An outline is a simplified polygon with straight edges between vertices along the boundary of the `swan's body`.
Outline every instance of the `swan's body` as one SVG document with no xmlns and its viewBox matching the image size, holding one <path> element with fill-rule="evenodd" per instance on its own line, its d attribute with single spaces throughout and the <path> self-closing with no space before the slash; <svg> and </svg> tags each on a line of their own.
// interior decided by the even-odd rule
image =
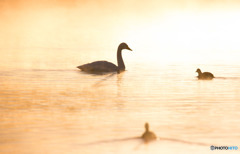
<svg viewBox="0 0 240 154">
<path fill-rule="evenodd" d="M 208 72 L 203 72 L 203 74 L 199 68 L 195 71 L 198 73 L 198 77 L 197 75 L 198 79 L 203 80 L 210 80 L 214 78 L 214 75 L 212 73 Z"/>
<path fill-rule="evenodd" d="M 154 133 L 150 131 L 149 130 L 149 124 L 147 123 L 145 123 L 145 131 L 141 137 L 144 141 L 145 143 L 149 143 L 148 142 L 156 140 L 157 138 L 155 134 L 156 133 Z"/>
<path fill-rule="evenodd" d="M 110 62 L 104 61 L 97 61 L 90 63 L 78 66 L 77 68 L 81 69 L 83 71 L 90 73 L 96 73 L 113 72 L 120 72 L 125 70 L 125 67 L 124 62 L 122 58 L 122 51 L 123 49 L 127 49 L 132 51 L 128 46 L 126 43 L 121 43 L 118 48 L 117 51 L 117 58 L 118 66 Z"/>
<path fill-rule="evenodd" d="M 97 72 L 95 73 L 100 72 L 111 72 L 118 71 L 118 67 L 114 64 L 107 61 L 96 61 L 91 63 L 90 63 L 79 66 L 77 68 L 81 69 L 82 71 L 89 72 L 94 72 L 92 73 Z"/>
</svg>

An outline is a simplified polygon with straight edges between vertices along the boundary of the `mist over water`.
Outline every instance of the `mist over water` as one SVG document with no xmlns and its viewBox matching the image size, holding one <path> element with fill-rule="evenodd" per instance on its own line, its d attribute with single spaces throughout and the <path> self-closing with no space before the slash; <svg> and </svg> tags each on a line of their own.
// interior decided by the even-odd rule
<svg viewBox="0 0 240 154">
<path fill-rule="evenodd" d="M 166 2 L 160 1 L 139 2 L 134 0 L 130 1 L 112 2 L 107 0 L 97 1 L 72 0 L 68 1 L 64 0 L 48 1 L 13 0 L 11 1 L 0 1 L 0 21 L 1 19 L 0 31 L 1 35 L 0 42 L 1 47 L 6 47 L 10 48 L 19 47 L 41 47 L 74 48 L 84 47 L 85 48 L 105 48 L 109 46 L 112 48 L 118 45 L 119 42 L 126 41 L 133 44 L 138 48 L 153 46 L 153 49 L 157 47 L 156 45 L 159 40 L 159 46 L 164 46 L 159 49 L 172 51 L 178 49 L 189 50 L 193 52 L 198 49 L 211 50 L 218 50 L 222 48 L 236 51 L 236 44 L 240 42 L 235 36 L 239 35 L 238 27 L 240 23 L 236 20 L 239 16 L 238 6 L 238 2 L 217 2 L 191 1 L 187 0 L 183 1 L 174 1 Z M 172 50 L 173 44 L 176 46 Z"/>
<path fill-rule="evenodd" d="M 1 60 L 5 61 L 9 58 L 19 56 L 22 62 L 30 54 L 39 56 L 29 56 L 35 58 L 39 61 L 44 61 L 45 55 L 52 51 L 52 58 L 65 57 L 67 58 L 70 54 L 63 55 L 63 51 L 80 52 L 88 52 L 93 58 L 88 60 L 95 60 L 96 51 L 107 60 L 115 59 L 115 53 L 110 53 L 116 50 L 119 43 L 126 42 L 137 52 L 136 59 L 142 59 L 142 61 L 155 61 L 166 64 L 169 63 L 199 63 L 204 64 L 208 63 L 215 64 L 237 64 L 239 55 L 239 41 L 238 37 L 240 33 L 239 29 L 240 23 L 237 19 L 240 17 L 240 13 L 238 10 L 239 3 L 235 2 L 225 2 L 221 1 L 217 2 L 189 1 L 175 1 L 165 2 L 149 1 L 147 5 L 143 2 L 132 1 L 112 2 L 106 0 L 100 1 L 86 1 L 76 0 L 66 1 L 62 0 L 56 1 L 29 1 L 13 0 L 13 1 L 0 1 L 0 18 L 1 22 L 0 29 L 0 44 Z M 57 52 L 53 52 L 51 48 L 58 49 Z M 6 63 L 0 64 L 5 65 Z"/>
</svg>

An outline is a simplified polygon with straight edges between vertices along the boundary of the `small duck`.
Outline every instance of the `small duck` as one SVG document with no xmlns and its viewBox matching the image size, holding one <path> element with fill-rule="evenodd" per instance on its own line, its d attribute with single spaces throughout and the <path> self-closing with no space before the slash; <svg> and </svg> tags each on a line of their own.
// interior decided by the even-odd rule
<svg viewBox="0 0 240 154">
<path fill-rule="evenodd" d="M 145 131 L 142 135 L 141 137 L 144 141 L 145 143 L 149 143 L 148 142 L 156 140 L 157 138 L 154 132 L 149 131 L 149 124 L 147 123 L 145 123 Z"/>
<path fill-rule="evenodd" d="M 211 79 L 215 78 L 213 74 L 209 72 L 203 72 L 203 74 L 199 68 L 195 71 L 198 73 L 198 76 L 197 76 L 199 80 L 213 80 Z"/>
</svg>

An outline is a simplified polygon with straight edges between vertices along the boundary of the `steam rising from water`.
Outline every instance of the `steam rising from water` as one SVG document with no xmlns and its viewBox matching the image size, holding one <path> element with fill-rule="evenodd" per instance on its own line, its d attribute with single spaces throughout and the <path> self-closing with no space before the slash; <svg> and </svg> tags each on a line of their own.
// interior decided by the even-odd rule
<svg viewBox="0 0 240 154">
<path fill-rule="evenodd" d="M 0 1 L 0 19 L 1 23 L 0 28 L 0 43 L 1 47 L 30 47 L 34 46 L 49 47 L 57 47 L 96 46 L 96 44 L 104 44 L 102 45 L 111 44 L 109 41 L 116 42 L 120 42 L 129 38 L 129 33 L 134 29 L 139 29 L 139 26 L 143 32 L 141 25 L 146 24 L 145 30 L 148 29 L 151 23 L 161 19 L 163 12 L 175 10 L 189 10 L 205 8 L 218 8 L 225 9 L 229 6 L 232 10 L 232 7 L 239 2 L 226 2 L 222 1 L 214 2 L 205 1 L 201 0 L 192 2 L 188 0 L 157 1 L 142 1 L 130 0 L 132 1 L 125 0 L 114 2 L 107 0 L 94 1 L 80 0 L 58 0 L 54 1 L 42 0 L 33 1 L 29 0 L 19 0 L 4 1 Z M 116 47 L 115 43 L 112 47 Z"/>
<path fill-rule="evenodd" d="M 124 0 L 115 2 L 108 0 L 93 1 L 81 0 L 60 0 L 50 1 L 44 0 L 42 1 L 20 0 L 2 1 L 0 3 L 0 44 L 1 48 L 30 48 L 34 47 L 49 48 L 82 48 L 86 49 L 91 48 L 109 51 L 115 51 L 117 46 L 121 42 L 127 42 L 138 54 L 145 58 L 148 50 L 148 56 L 157 57 L 165 57 L 162 61 L 174 56 L 173 61 L 177 59 L 183 59 L 186 55 L 193 54 L 187 59 L 196 59 L 202 54 L 207 54 L 214 51 L 213 59 L 218 52 L 218 57 L 222 57 L 221 62 L 229 53 L 229 51 L 233 51 L 235 55 L 229 59 L 240 56 L 235 52 L 240 50 L 238 37 L 240 34 L 240 24 L 239 20 L 240 14 L 239 10 L 240 6 L 238 1 L 208 1 L 200 0 L 196 1 L 186 0 L 159 1 L 149 0 L 151 1 Z"/>
</svg>

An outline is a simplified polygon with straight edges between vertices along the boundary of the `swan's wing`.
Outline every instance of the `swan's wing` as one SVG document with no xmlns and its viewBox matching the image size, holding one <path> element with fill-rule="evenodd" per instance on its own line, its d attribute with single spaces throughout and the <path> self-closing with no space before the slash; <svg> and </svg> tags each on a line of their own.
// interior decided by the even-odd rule
<svg viewBox="0 0 240 154">
<path fill-rule="evenodd" d="M 95 62 L 94 62 L 82 65 L 77 67 L 78 68 L 82 70 L 82 71 L 89 72 L 109 72 L 118 71 L 118 67 L 114 64 L 106 61 L 97 61 Z"/>
</svg>

